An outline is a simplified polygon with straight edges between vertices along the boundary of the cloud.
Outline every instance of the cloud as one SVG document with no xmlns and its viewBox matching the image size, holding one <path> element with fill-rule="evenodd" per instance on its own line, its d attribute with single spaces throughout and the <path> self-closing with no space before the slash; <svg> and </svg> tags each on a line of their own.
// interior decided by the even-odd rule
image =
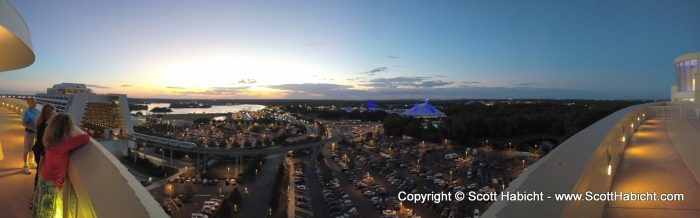
<svg viewBox="0 0 700 218">
<path fill-rule="evenodd" d="M 335 81 L 335 79 L 326 77 L 323 77 L 319 75 L 314 75 L 312 76 L 320 80 L 329 81 Z"/>
<path fill-rule="evenodd" d="M 364 78 L 360 77 L 356 77 L 354 78 L 348 78 L 345 80 L 352 81 L 364 81 Z"/>
<path fill-rule="evenodd" d="M 456 82 L 453 84 L 459 87 L 467 87 L 481 84 L 481 82 L 477 81 L 462 81 L 460 82 Z"/>
<path fill-rule="evenodd" d="M 360 74 L 364 74 L 369 76 L 373 76 L 377 74 L 378 73 L 383 72 L 388 70 L 388 67 L 378 67 L 368 71 L 364 72 L 360 72 Z"/>
<path fill-rule="evenodd" d="M 240 80 L 236 83 L 243 84 L 254 84 L 258 82 L 254 79 L 243 79 L 241 80 Z"/>
<path fill-rule="evenodd" d="M 393 55 L 387 55 L 386 58 L 389 59 L 395 59 L 393 60 L 397 59 L 399 59 L 402 57 Z"/>
<path fill-rule="evenodd" d="M 273 85 L 267 86 L 270 88 L 288 91 L 289 92 L 304 92 L 308 93 L 317 92 L 333 91 L 342 90 L 346 90 L 351 88 L 353 86 L 328 83 L 303 83 L 299 84 L 289 84 Z"/>
<path fill-rule="evenodd" d="M 297 99 L 409 99 L 506 99 L 510 98 L 519 99 L 530 98 L 553 99 L 576 98 L 586 98 L 590 99 L 601 98 L 609 98 L 608 92 L 600 91 L 567 89 L 545 88 L 521 87 L 496 87 L 466 86 L 462 85 L 454 86 L 447 84 L 481 84 L 481 82 L 455 82 L 435 80 L 430 80 L 425 77 L 401 77 L 397 78 L 387 78 L 375 79 L 380 82 L 405 82 L 409 81 L 413 82 L 412 87 L 391 86 L 385 87 L 379 87 L 368 89 L 357 89 L 351 86 L 331 83 L 309 83 L 272 85 L 267 87 L 280 90 L 287 93 L 286 98 Z"/>
<path fill-rule="evenodd" d="M 428 88 L 444 86 L 452 84 L 452 82 L 448 82 L 440 80 L 437 80 L 433 81 L 425 81 L 415 85 L 417 88 L 421 88 L 423 87 Z"/>
<path fill-rule="evenodd" d="M 517 86 L 533 86 L 538 84 L 534 82 L 523 82 L 515 84 Z"/>
<path fill-rule="evenodd" d="M 180 91 L 172 92 L 176 94 L 189 95 L 213 95 L 226 96 L 237 95 L 241 93 L 241 91 L 250 88 L 250 86 L 242 86 L 238 87 L 213 87 L 203 91 Z"/>
<path fill-rule="evenodd" d="M 367 81 L 363 84 L 360 85 L 375 88 L 400 88 L 404 89 L 413 88 L 431 88 L 445 86 L 453 84 L 454 82 L 445 81 L 441 80 L 430 80 L 429 81 L 430 77 L 395 77 L 391 78 L 378 78 Z"/>
<path fill-rule="evenodd" d="M 361 91 L 358 90 L 352 90 L 353 86 L 328 83 L 301 83 L 297 84 L 291 84 L 271 85 L 266 87 L 270 88 L 275 89 L 283 91 L 287 93 L 287 98 L 326 98 L 324 99 L 333 98 L 338 98 L 339 96 L 343 96 L 352 98 L 352 96 Z"/>
<path fill-rule="evenodd" d="M 104 86 L 93 84 L 86 84 L 86 86 L 90 88 L 103 89 L 110 89 L 112 88 L 108 86 Z"/>
<path fill-rule="evenodd" d="M 167 86 L 166 88 L 171 89 L 186 89 L 183 87 L 171 86 Z"/>
<path fill-rule="evenodd" d="M 119 87 L 130 87 L 133 85 L 128 84 L 124 84 Z"/>
</svg>

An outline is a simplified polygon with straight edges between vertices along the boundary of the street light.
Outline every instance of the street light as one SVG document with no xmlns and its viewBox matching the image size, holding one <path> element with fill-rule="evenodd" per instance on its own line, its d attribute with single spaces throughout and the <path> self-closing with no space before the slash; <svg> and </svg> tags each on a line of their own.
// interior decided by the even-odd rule
<svg viewBox="0 0 700 218">
<path fill-rule="evenodd" d="M 227 167 L 227 180 L 231 179 L 230 178 L 229 174 L 230 168 L 231 167 Z"/>
<path fill-rule="evenodd" d="M 172 195 L 174 191 L 174 187 L 173 184 L 169 184 L 171 183 L 167 184 L 165 187 L 165 188 L 166 195 L 167 193 L 172 200 Z"/>
<path fill-rule="evenodd" d="M 450 186 L 452 186 L 453 180 L 453 176 L 452 178 L 453 172 L 452 170 L 448 171 L 450 172 L 450 179 L 449 183 L 450 181 Z"/>
</svg>

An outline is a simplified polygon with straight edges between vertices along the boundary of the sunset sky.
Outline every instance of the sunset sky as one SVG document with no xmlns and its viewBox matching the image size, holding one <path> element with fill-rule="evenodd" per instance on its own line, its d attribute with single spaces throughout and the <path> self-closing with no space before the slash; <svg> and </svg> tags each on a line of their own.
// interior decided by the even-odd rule
<svg viewBox="0 0 700 218">
<path fill-rule="evenodd" d="M 29 26 L 36 60 L 32 67 L 0 74 L 0 92 L 25 94 L 41 92 L 55 83 L 68 82 L 86 83 L 99 93 L 124 93 L 132 97 L 183 98 L 281 98 L 370 99 L 538 98 L 669 98 L 671 85 L 675 82 L 673 59 L 682 54 L 700 51 L 700 1 L 656 1 L 652 0 L 592 1 L 565 1 L 557 0 L 535 1 L 278 1 L 167 1 L 163 0 L 129 1 L 15 1 L 14 4 Z"/>
</svg>

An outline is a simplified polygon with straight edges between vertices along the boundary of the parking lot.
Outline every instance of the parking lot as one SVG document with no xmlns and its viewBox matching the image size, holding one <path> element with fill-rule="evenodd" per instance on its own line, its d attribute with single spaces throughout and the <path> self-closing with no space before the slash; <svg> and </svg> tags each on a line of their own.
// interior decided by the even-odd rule
<svg viewBox="0 0 700 218">
<path fill-rule="evenodd" d="M 323 153 L 330 168 L 340 175 L 341 181 L 346 178 L 352 189 L 347 191 L 352 196 L 360 196 L 355 199 L 362 216 L 400 217 L 433 217 L 437 214 L 441 217 L 468 217 L 479 216 L 492 202 L 472 202 L 468 201 L 414 204 L 410 202 L 401 202 L 396 198 L 399 191 L 410 193 L 453 192 L 460 191 L 465 192 L 490 193 L 503 191 L 509 182 L 527 169 L 527 166 L 537 160 L 536 154 L 511 150 L 496 151 L 488 146 L 459 148 L 449 143 L 434 143 L 418 142 L 410 139 L 390 138 L 378 135 L 375 128 L 368 126 L 361 126 L 357 128 L 345 128 L 345 134 L 348 141 L 344 144 L 334 145 L 324 148 Z M 371 131 L 375 134 L 366 134 Z"/>
<path fill-rule="evenodd" d="M 231 179 L 227 181 L 225 179 L 200 179 L 188 177 L 180 177 L 172 180 L 167 184 L 161 188 L 155 189 L 150 192 L 154 196 L 161 196 L 160 198 L 156 197 L 163 208 L 171 217 L 178 217 L 182 218 L 189 217 L 212 217 L 217 214 L 224 199 L 233 189 L 237 187 L 235 180 Z"/>
</svg>

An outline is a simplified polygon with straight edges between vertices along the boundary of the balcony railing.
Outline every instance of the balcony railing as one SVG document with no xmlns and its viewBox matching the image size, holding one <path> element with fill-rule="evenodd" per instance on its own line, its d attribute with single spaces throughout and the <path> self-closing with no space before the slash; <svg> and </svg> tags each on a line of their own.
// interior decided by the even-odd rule
<svg viewBox="0 0 700 218">
<path fill-rule="evenodd" d="M 124 166 L 97 141 L 91 139 L 86 145 L 72 152 L 69 163 L 66 182 L 62 188 L 63 194 L 64 217 L 168 217 L 158 203 Z M 26 102 L 22 100 L 4 98 L 0 98 L 0 106 L 20 114 L 27 106 Z"/>
<path fill-rule="evenodd" d="M 695 119 L 695 120 L 700 119 L 700 105 L 691 103 L 674 103 L 672 104 L 667 103 L 661 104 L 649 108 L 651 117 L 661 119 L 678 119 L 682 120 Z"/>
</svg>

